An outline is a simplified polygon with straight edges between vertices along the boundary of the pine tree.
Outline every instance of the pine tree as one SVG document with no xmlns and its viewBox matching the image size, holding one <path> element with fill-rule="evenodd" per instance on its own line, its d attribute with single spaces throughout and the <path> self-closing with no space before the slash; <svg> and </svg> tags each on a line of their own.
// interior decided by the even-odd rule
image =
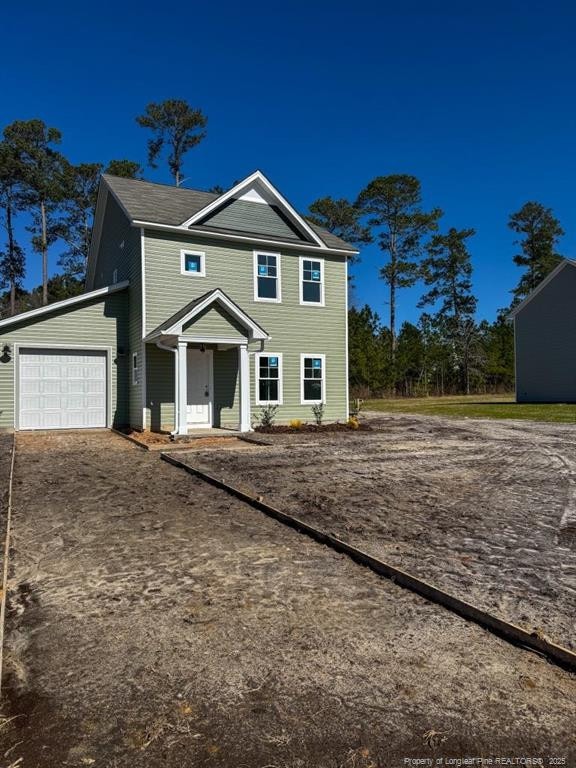
<svg viewBox="0 0 576 768">
<path fill-rule="evenodd" d="M 41 254 L 42 264 L 43 304 L 48 304 L 48 248 L 58 237 L 54 216 L 63 195 L 64 158 L 55 148 L 61 141 L 61 134 L 57 129 L 48 127 L 40 120 L 34 119 L 27 121 L 15 121 L 4 129 L 4 139 L 18 159 L 22 169 L 22 197 L 25 207 L 31 211 L 33 223 L 29 229 L 32 233 L 32 243 L 35 250 Z"/>
<path fill-rule="evenodd" d="M 156 162 L 163 148 L 166 144 L 169 149 L 167 161 L 171 173 L 177 187 L 182 183 L 182 167 L 185 154 L 191 149 L 199 144 L 206 136 L 204 129 L 207 124 L 207 119 L 200 109 L 192 108 L 186 101 L 173 99 L 158 103 L 152 103 L 148 104 L 143 115 L 137 116 L 136 121 L 141 127 L 149 129 L 153 132 L 153 138 L 148 141 L 148 162 L 151 167 L 157 168 Z"/>
<path fill-rule="evenodd" d="M 514 243 L 520 246 L 520 252 L 514 256 L 514 263 L 518 266 L 526 268 L 517 286 L 513 291 L 515 304 L 534 290 L 541 281 L 559 264 L 562 258 L 556 251 L 557 245 L 564 232 L 558 219 L 554 217 L 552 210 L 537 202 L 532 201 L 524 204 L 520 210 L 510 216 L 508 226 L 521 237 Z"/>
<path fill-rule="evenodd" d="M 380 276 L 389 286 L 389 300 L 391 343 L 391 360 L 393 365 L 397 342 L 396 333 L 396 309 L 397 291 L 414 285 L 420 273 L 419 258 L 421 254 L 423 238 L 429 233 L 437 229 L 437 223 L 442 214 L 441 209 L 434 209 L 428 213 L 421 209 L 421 193 L 420 182 L 415 177 L 407 175 L 392 175 L 378 177 L 371 181 L 358 197 L 357 205 L 368 218 L 369 225 L 376 228 L 379 246 L 387 257 L 387 262 L 380 270 Z"/>
<path fill-rule="evenodd" d="M 26 270 L 25 255 L 23 250 L 16 240 L 14 229 L 14 217 L 23 204 L 22 197 L 22 169 L 18 157 L 13 148 L 4 140 L 0 145 L 0 218 L 8 239 L 5 248 L 0 251 L 0 282 L 9 289 L 10 297 L 10 314 L 14 315 L 16 311 L 16 292 L 22 285 Z"/>
</svg>

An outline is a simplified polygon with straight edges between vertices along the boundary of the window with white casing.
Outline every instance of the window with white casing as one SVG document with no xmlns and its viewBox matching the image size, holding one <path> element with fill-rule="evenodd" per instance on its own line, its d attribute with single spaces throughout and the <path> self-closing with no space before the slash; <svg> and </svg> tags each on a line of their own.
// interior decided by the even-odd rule
<svg viewBox="0 0 576 768">
<path fill-rule="evenodd" d="M 205 252 L 181 250 L 181 273 L 186 275 L 204 277 L 206 276 L 205 259 Z"/>
<path fill-rule="evenodd" d="M 275 253 L 254 251 L 254 297 L 256 301 L 281 302 L 281 296 L 280 253 Z"/>
<path fill-rule="evenodd" d="M 257 353 L 255 356 L 256 373 L 255 377 L 256 387 L 256 403 L 260 405 L 273 404 L 282 404 L 282 355 L 267 353 Z"/>
<path fill-rule="evenodd" d="M 301 404 L 312 404 L 325 402 L 325 355 L 319 355 L 303 354 L 301 357 Z"/>
<path fill-rule="evenodd" d="M 324 306 L 324 260 L 305 257 L 300 257 L 300 303 L 319 306 Z"/>
<path fill-rule="evenodd" d="M 132 384 L 137 385 L 139 381 L 138 355 L 136 352 L 132 354 Z"/>
</svg>

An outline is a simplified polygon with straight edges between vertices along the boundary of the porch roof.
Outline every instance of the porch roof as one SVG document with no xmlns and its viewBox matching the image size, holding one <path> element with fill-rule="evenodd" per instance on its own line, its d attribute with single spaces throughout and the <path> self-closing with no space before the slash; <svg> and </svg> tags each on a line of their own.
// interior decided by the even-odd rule
<svg viewBox="0 0 576 768">
<path fill-rule="evenodd" d="M 198 297 L 187 304 L 154 329 L 146 336 L 145 341 L 152 341 L 164 336 L 177 336 L 183 334 L 183 327 L 192 321 L 196 317 L 215 304 L 221 307 L 243 327 L 248 331 L 247 335 L 250 340 L 266 340 L 270 338 L 269 334 L 238 305 L 220 289 L 216 288 Z"/>
</svg>

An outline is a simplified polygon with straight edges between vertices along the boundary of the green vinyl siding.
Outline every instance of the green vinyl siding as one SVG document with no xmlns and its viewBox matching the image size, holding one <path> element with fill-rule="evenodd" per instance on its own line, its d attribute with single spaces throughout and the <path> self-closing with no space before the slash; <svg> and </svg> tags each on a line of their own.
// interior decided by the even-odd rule
<svg viewBox="0 0 576 768">
<path fill-rule="evenodd" d="M 2 347 L 7 344 L 11 346 L 11 354 L 0 359 L 0 428 L 13 428 L 15 421 L 14 405 L 17 394 L 15 346 L 30 348 L 53 346 L 65 349 L 68 344 L 70 348 L 92 347 L 110 348 L 111 354 L 109 360 L 112 390 L 109 394 L 111 401 L 112 421 L 115 426 L 126 425 L 128 418 L 128 404 L 127 391 L 128 362 L 126 351 L 128 336 L 128 291 L 124 290 L 82 304 L 78 304 L 30 319 L 17 322 L 0 331 L 0 342 Z M 117 355 L 119 348 L 125 353 L 121 356 Z"/>
<path fill-rule="evenodd" d="M 206 225 L 216 229 L 229 229 L 237 232 L 256 233 L 291 240 L 296 239 L 305 240 L 302 236 L 282 214 L 275 206 L 255 202 L 240 200 L 233 200 L 202 221 L 202 225 Z"/>
<path fill-rule="evenodd" d="M 163 350 L 152 344 L 148 344 L 146 349 L 147 369 L 147 427 L 153 431 L 172 431 L 174 427 L 174 396 L 175 392 L 174 371 L 174 353 Z M 224 427 L 237 428 L 239 421 L 238 353 L 236 348 L 225 350 L 218 350 L 212 345 L 207 345 L 207 349 L 213 349 L 214 399 L 213 403 L 214 427 Z"/>
<path fill-rule="evenodd" d="M 146 329 L 148 333 L 189 302 L 210 290 L 219 287 L 251 317 L 265 329 L 272 338 L 264 344 L 264 351 L 283 354 L 283 404 L 278 408 L 277 421 L 287 421 L 294 418 L 312 420 L 311 405 L 301 405 L 301 354 L 326 355 L 326 401 L 325 416 L 326 420 L 344 420 L 347 413 L 346 323 L 347 319 L 345 258 L 330 254 L 303 252 L 278 248 L 270 249 L 281 253 L 281 303 L 259 302 L 254 299 L 254 249 L 249 245 L 232 244 L 196 235 L 187 237 L 180 234 L 146 230 L 145 235 Z M 299 260 L 300 255 L 310 258 L 324 257 L 325 306 L 300 305 Z M 180 249 L 202 250 L 206 255 L 206 277 L 193 280 L 180 273 Z M 255 372 L 254 353 L 260 350 L 260 343 L 250 345 L 250 386 L 253 420 L 257 419 L 261 408 L 255 405 Z M 237 351 L 233 350 L 224 376 L 237 378 Z M 237 422 L 237 401 L 225 412 L 226 420 Z M 227 387 L 226 381 L 219 383 L 215 356 L 214 387 Z M 220 336 L 220 327 L 213 333 Z M 149 372 L 148 385 L 153 374 Z"/>
<path fill-rule="evenodd" d="M 237 428 L 239 424 L 239 386 L 238 363 L 238 351 L 236 347 L 232 349 L 214 352 L 213 362 L 214 368 L 214 427 L 224 427 Z"/>
<path fill-rule="evenodd" d="M 147 420 L 146 427 L 154 431 L 172 431 L 174 427 L 174 399 L 175 391 L 174 368 L 174 353 L 159 348 L 154 344 L 146 344 L 146 402 Z"/>
<path fill-rule="evenodd" d="M 112 284 L 114 268 L 118 270 L 118 282 L 129 280 L 129 301 L 130 305 L 127 356 L 131 359 L 134 352 L 138 354 L 138 382 L 134 386 L 131 375 L 128 382 L 127 397 L 129 404 L 129 424 L 136 428 L 142 428 L 142 409 L 145 372 L 145 360 L 142 327 L 142 292 L 140 251 L 141 247 L 141 237 L 140 230 L 131 226 L 126 216 L 111 194 L 109 194 L 106 203 L 99 246 L 95 264 L 93 285 L 89 288 L 98 288 Z"/>
<path fill-rule="evenodd" d="M 189 323 L 183 326 L 183 335 L 192 334 L 197 337 L 234 339 L 236 340 L 246 342 L 246 330 L 233 318 L 223 309 L 217 305 L 213 305 L 196 317 Z"/>
</svg>

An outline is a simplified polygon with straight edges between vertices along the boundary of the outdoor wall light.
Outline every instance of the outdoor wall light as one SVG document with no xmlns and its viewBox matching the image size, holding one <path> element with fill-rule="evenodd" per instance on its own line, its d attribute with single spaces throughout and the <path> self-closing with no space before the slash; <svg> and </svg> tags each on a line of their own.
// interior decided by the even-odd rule
<svg viewBox="0 0 576 768">
<path fill-rule="evenodd" d="M 11 359 L 11 348 L 9 344 L 4 344 L 2 347 L 2 354 L 0 357 L 0 361 L 3 362 L 9 362 Z"/>
<path fill-rule="evenodd" d="M 206 351 L 205 345 L 203 344 L 201 344 L 200 348 L 200 352 L 203 353 Z"/>
</svg>

